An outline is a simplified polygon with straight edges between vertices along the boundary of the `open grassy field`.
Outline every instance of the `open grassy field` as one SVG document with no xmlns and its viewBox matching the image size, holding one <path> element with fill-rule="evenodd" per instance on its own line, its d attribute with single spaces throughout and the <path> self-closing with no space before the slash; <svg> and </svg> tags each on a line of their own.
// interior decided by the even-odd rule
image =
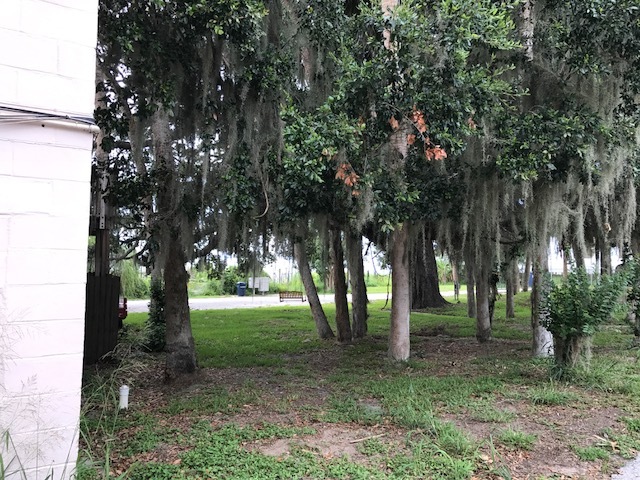
<svg viewBox="0 0 640 480">
<path fill-rule="evenodd" d="M 386 358 L 389 313 L 380 301 L 370 304 L 369 335 L 363 340 L 348 346 L 317 340 L 308 306 L 191 312 L 200 369 L 194 377 L 173 385 L 163 385 L 162 356 L 143 353 L 134 348 L 144 323 L 144 314 L 130 314 L 118 356 L 122 361 L 86 371 L 82 428 L 83 461 L 78 478 L 183 479 L 544 479 L 576 478 L 604 479 L 640 449 L 640 377 L 639 352 L 629 328 L 618 321 L 606 326 L 595 338 L 592 368 L 561 382 L 550 378 L 550 361 L 530 358 L 528 296 L 519 294 L 516 320 L 504 319 L 504 302 L 498 302 L 493 342 L 479 346 L 474 337 L 474 321 L 467 318 L 464 303 L 436 310 L 412 313 L 412 359 L 405 365 L 393 365 Z M 117 412 L 117 387 L 124 382 L 131 386 L 130 410 Z M 333 307 L 325 307 L 329 317 L 335 313 Z"/>
</svg>

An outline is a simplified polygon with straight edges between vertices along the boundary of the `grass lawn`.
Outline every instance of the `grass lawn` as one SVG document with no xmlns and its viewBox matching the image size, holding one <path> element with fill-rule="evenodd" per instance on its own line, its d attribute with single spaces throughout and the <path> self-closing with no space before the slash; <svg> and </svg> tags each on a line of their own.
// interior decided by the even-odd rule
<svg viewBox="0 0 640 480">
<path fill-rule="evenodd" d="M 551 378 L 551 362 L 529 357 L 530 324 L 527 294 L 517 296 L 517 319 L 504 319 L 504 302 L 497 303 L 493 342 L 480 346 L 475 340 L 474 320 L 467 318 L 464 302 L 435 310 L 411 313 L 412 357 L 406 365 L 391 364 L 386 357 L 389 314 L 381 301 L 371 302 L 368 337 L 348 346 L 318 340 L 308 306 L 282 306 L 271 308 L 192 312 L 192 323 L 200 369 L 192 378 L 169 386 L 162 383 L 162 355 L 143 354 L 135 348 L 146 314 L 130 314 L 117 357 L 121 361 L 86 370 L 85 377 L 79 479 L 114 478 L 149 479 L 553 479 L 567 478 L 608 479 L 623 459 L 633 457 L 640 448 L 640 356 L 628 326 L 618 322 L 607 326 L 596 336 L 591 370 L 578 372 L 569 380 L 558 381 Z M 130 409 L 120 414 L 115 408 L 118 386 L 124 382 L 131 386 Z M 326 313 L 331 319 L 336 309 L 326 305 Z"/>
</svg>

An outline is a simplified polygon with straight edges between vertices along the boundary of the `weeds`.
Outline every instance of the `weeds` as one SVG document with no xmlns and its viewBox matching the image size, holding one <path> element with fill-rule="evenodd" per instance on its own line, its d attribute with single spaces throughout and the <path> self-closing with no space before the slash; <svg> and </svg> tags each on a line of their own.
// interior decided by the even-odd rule
<svg viewBox="0 0 640 480">
<path fill-rule="evenodd" d="M 501 432 L 498 437 L 498 441 L 505 446 L 515 450 L 531 450 L 536 441 L 537 437 L 535 435 L 516 430 L 509 428 Z"/>
<path fill-rule="evenodd" d="M 599 460 L 607 460 L 610 456 L 609 452 L 601 447 L 593 446 L 582 447 L 576 446 L 572 446 L 573 450 L 580 460 L 593 462 Z"/>
<path fill-rule="evenodd" d="M 579 396 L 574 393 L 559 389 L 556 383 L 552 382 L 543 386 L 530 389 L 527 395 L 533 405 L 566 405 L 579 399 Z"/>
</svg>

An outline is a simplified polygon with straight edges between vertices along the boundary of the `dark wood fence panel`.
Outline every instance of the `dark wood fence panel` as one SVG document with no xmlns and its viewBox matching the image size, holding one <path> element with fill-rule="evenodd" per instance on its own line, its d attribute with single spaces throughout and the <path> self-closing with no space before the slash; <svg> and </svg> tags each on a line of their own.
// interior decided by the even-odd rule
<svg viewBox="0 0 640 480">
<path fill-rule="evenodd" d="M 118 313 L 120 286 L 120 278 L 112 275 L 103 275 L 97 276 L 92 273 L 87 274 L 86 294 L 84 364 L 93 364 L 101 357 L 115 348 L 118 336 Z"/>
</svg>

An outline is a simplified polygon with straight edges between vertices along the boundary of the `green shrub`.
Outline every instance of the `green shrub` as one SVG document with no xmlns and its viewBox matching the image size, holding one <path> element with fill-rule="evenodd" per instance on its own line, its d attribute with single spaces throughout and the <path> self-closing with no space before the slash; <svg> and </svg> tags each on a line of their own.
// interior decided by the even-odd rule
<svg viewBox="0 0 640 480">
<path fill-rule="evenodd" d="M 568 274 L 567 280 L 559 284 L 553 284 L 550 280 L 546 282 L 549 293 L 544 304 L 541 323 L 553 334 L 556 365 L 562 369 L 576 367 L 579 361 L 583 360 L 588 367 L 590 352 L 590 339 L 602 324 L 608 320 L 618 303 L 626 282 L 626 275 L 622 273 L 610 276 L 604 275 L 598 278 L 592 286 L 586 271 L 582 267 Z"/>
<path fill-rule="evenodd" d="M 237 267 L 227 267 L 224 271 L 221 278 L 222 292 L 224 294 L 236 294 L 236 284 L 239 282 L 244 281 L 243 277 L 241 276 Z"/>
<path fill-rule="evenodd" d="M 166 320 L 164 310 L 164 305 L 165 301 L 163 284 L 161 279 L 152 279 L 150 286 L 150 292 L 151 300 L 149 306 L 149 314 L 146 323 L 146 335 L 145 346 L 152 351 L 160 351 L 164 350 L 165 344 Z"/>
</svg>

